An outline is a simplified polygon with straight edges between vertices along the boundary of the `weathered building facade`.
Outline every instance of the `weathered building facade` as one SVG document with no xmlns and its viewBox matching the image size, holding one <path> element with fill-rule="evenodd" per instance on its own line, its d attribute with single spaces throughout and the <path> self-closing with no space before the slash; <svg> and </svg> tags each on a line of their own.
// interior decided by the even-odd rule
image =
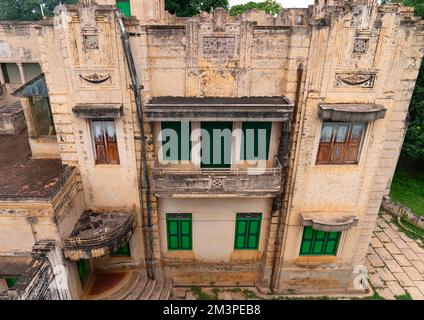
<svg viewBox="0 0 424 320">
<path fill-rule="evenodd" d="M 36 23 L 0 22 L 0 55 L 3 105 L 20 102 L 25 116 L 29 143 L 21 120 L 8 121 L 8 136 L 0 136 L 1 162 L 0 211 L 0 266 L 9 266 L 0 276 L 11 287 L 3 296 L 25 298 L 29 283 L 27 274 L 34 269 L 34 259 L 41 259 L 36 248 L 47 246 L 42 260 L 63 266 L 51 279 L 65 277 L 64 290 L 38 297 L 82 298 L 99 272 L 131 271 L 127 289 L 114 294 L 113 298 L 166 298 L 171 285 L 256 286 L 261 292 L 290 294 L 363 292 L 366 287 L 359 276 L 383 196 L 388 192 L 404 137 L 408 109 L 424 50 L 424 25 L 409 9 L 396 4 L 379 6 L 375 0 L 319 1 L 306 9 L 284 9 L 276 17 L 254 10 L 232 18 L 222 9 L 188 18 L 178 18 L 165 12 L 163 0 L 146 1 L 82 0 L 78 5 L 56 7 L 55 16 Z M 164 130 L 169 128 L 178 136 L 177 154 L 167 154 Z M 253 155 L 248 153 L 247 131 L 252 130 Z M 121 27 L 116 5 L 126 14 Z M 217 130 L 225 133 L 217 138 L 212 133 Z M 204 153 L 206 144 L 214 151 Z"/>
</svg>

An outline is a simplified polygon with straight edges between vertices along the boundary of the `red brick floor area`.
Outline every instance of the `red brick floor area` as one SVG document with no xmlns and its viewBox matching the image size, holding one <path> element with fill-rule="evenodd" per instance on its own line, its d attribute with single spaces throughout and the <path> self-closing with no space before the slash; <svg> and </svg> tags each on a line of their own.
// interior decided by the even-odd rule
<svg viewBox="0 0 424 320">
<path fill-rule="evenodd" d="M 86 295 L 91 296 L 100 295 L 109 291 L 113 289 L 119 285 L 124 280 L 128 273 L 127 272 L 123 272 L 103 273 L 99 272 L 94 274 L 92 280 L 91 280 L 89 289 Z"/>
<path fill-rule="evenodd" d="M 65 175 L 66 166 L 62 165 L 61 160 L 49 159 L 31 159 L 31 153 L 26 130 L 16 135 L 0 135 L 0 198 L 38 199 L 50 198 L 55 193 Z"/>
</svg>

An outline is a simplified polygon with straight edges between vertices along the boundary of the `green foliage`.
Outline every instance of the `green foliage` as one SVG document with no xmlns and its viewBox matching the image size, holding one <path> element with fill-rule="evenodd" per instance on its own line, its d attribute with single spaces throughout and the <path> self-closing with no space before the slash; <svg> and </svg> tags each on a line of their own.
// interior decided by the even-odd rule
<svg viewBox="0 0 424 320">
<path fill-rule="evenodd" d="M 391 188 L 390 197 L 395 201 L 401 203 L 409 208 L 418 215 L 424 215 L 424 170 L 422 169 L 414 168 L 412 164 L 401 161 L 398 166 L 394 176 Z"/>
<path fill-rule="evenodd" d="M 262 2 L 252 2 L 252 1 L 245 4 L 243 4 L 232 6 L 229 12 L 230 15 L 235 16 L 250 10 L 255 9 L 261 10 L 273 15 L 278 14 L 282 9 L 282 7 L 280 3 L 279 3 L 275 0 L 266 0 Z"/>
<path fill-rule="evenodd" d="M 0 0 L 0 21 L 34 21 L 42 19 L 42 15 L 40 5 L 42 2 L 44 5 L 44 14 L 47 16 L 52 16 L 55 7 L 61 3 L 64 4 L 74 4 L 79 0 Z"/>
<path fill-rule="evenodd" d="M 204 11 L 211 13 L 215 8 L 221 7 L 228 10 L 229 5 L 227 0 L 166 0 L 165 2 L 166 10 L 173 14 L 177 14 L 177 16 L 188 17 L 198 14 Z"/>
<path fill-rule="evenodd" d="M 414 93 L 412 99 L 409 111 L 410 117 L 410 121 L 402 151 L 402 158 L 413 160 L 417 165 L 423 166 L 424 160 L 424 67 L 422 64 L 421 67 Z M 424 18 L 424 0 L 384 0 L 383 3 L 394 2 L 402 3 L 403 5 L 413 7 L 415 8 L 414 14 Z"/>
<path fill-rule="evenodd" d="M 404 295 L 399 295 L 395 296 L 395 299 L 398 300 L 413 300 L 409 293 L 405 293 Z"/>
</svg>

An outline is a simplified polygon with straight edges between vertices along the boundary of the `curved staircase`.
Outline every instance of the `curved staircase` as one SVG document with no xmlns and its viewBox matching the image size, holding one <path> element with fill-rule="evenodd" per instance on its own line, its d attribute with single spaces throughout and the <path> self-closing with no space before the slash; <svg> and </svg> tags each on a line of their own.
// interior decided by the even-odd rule
<svg viewBox="0 0 424 320">
<path fill-rule="evenodd" d="M 169 299 L 172 286 L 172 279 L 159 280 L 155 280 L 149 279 L 141 272 L 137 271 L 133 271 L 126 281 L 124 285 L 120 286 L 117 290 L 108 295 L 101 298 L 101 300 L 167 300 Z"/>
</svg>

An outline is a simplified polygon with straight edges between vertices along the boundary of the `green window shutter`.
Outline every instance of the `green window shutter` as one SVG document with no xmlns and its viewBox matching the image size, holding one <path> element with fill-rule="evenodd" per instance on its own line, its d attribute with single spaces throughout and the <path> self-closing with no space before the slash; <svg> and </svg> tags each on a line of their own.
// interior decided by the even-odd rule
<svg viewBox="0 0 424 320">
<path fill-rule="evenodd" d="M 336 255 L 337 253 L 338 246 L 341 233 L 339 232 L 326 232 L 314 230 L 309 226 L 304 228 L 304 229 L 300 251 L 300 255 Z"/>
<path fill-rule="evenodd" d="M 88 273 L 89 269 L 89 264 L 87 260 L 79 260 L 76 262 L 79 275 L 80 280 L 83 281 L 86 277 Z"/>
<path fill-rule="evenodd" d="M 192 250 L 192 221 L 191 214 L 167 214 L 167 232 L 168 246 L 168 250 Z"/>
<path fill-rule="evenodd" d="M 6 281 L 8 288 L 12 288 L 16 283 L 17 282 L 17 278 L 13 277 L 14 278 L 6 278 Z"/>
<path fill-rule="evenodd" d="M 238 213 L 236 219 L 236 224 L 235 241 L 234 248 L 237 250 L 256 250 L 259 246 L 260 230 L 262 214 L 242 214 Z"/>
<path fill-rule="evenodd" d="M 191 150 L 192 146 L 190 137 L 191 133 L 191 123 L 188 123 L 189 127 L 188 132 L 182 133 L 182 122 L 161 122 L 161 130 L 173 130 L 177 135 L 179 141 L 171 141 L 171 136 L 165 135 L 166 131 L 163 131 L 162 146 L 170 144 L 170 149 L 164 150 L 163 159 L 169 161 L 174 161 L 191 160 Z M 172 153 L 171 155 L 171 150 L 178 150 L 178 155 L 176 156 Z M 187 149 L 187 145 L 188 143 L 188 151 Z"/>
<path fill-rule="evenodd" d="M 202 134 L 209 134 L 209 139 L 202 137 L 201 148 L 201 168 L 231 168 L 231 156 L 232 134 L 233 122 L 202 122 L 201 124 Z M 217 151 L 219 143 L 219 139 L 220 137 L 221 148 Z M 223 133 L 218 138 L 217 134 L 221 132 Z M 213 152 L 220 152 L 217 154 Z"/>
<path fill-rule="evenodd" d="M 131 256 L 129 243 L 128 243 L 124 245 L 117 250 L 112 253 L 113 256 L 126 256 L 130 257 Z"/>
<path fill-rule="evenodd" d="M 131 15 L 131 10 L 130 1 L 128 0 L 116 0 L 116 5 L 122 12 L 125 16 L 130 17 Z"/>
<path fill-rule="evenodd" d="M 241 160 L 268 160 L 269 155 L 270 143 L 272 124 L 271 122 L 244 122 L 242 125 L 242 131 L 241 156 Z M 258 139 L 265 137 L 265 141 L 262 143 Z M 265 135 L 263 136 L 260 132 L 265 132 Z M 265 154 L 262 154 L 264 150 Z"/>
</svg>

